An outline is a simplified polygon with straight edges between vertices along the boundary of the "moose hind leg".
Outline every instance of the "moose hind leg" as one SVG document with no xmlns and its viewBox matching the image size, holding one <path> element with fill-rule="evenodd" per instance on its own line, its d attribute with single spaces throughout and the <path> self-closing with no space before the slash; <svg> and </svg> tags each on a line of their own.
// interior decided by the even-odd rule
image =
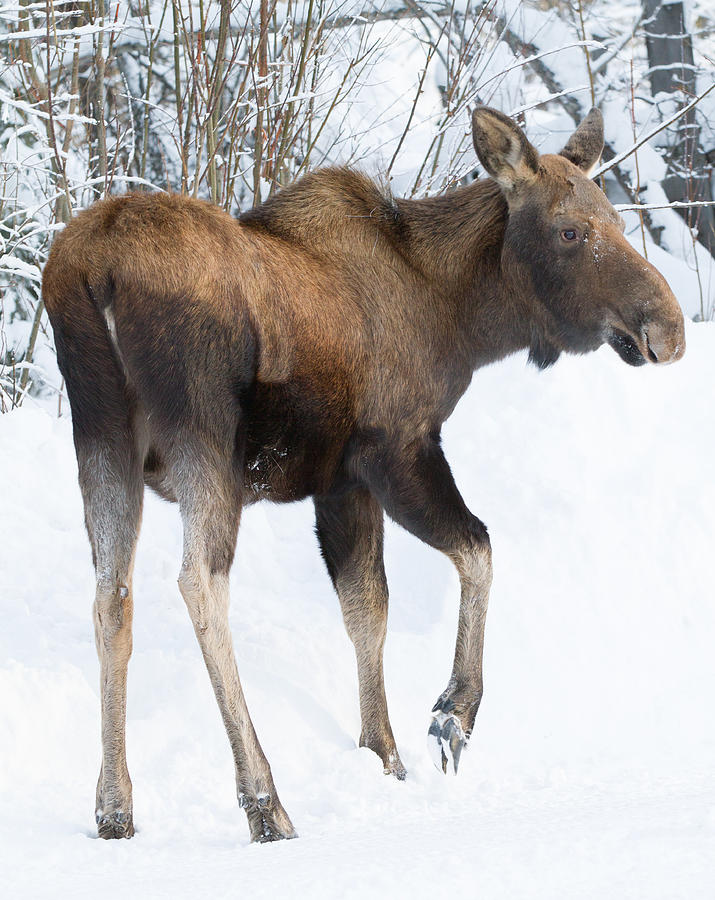
<svg viewBox="0 0 715 900">
<path fill-rule="evenodd" d="M 450 767 L 457 772 L 461 754 L 471 734 L 483 692 L 482 667 L 484 628 L 492 576 L 491 549 L 486 526 L 467 509 L 454 482 L 449 466 L 435 437 L 430 436 L 402 447 L 384 447 L 371 460 L 372 452 L 365 456 L 368 483 L 389 516 L 423 541 L 445 553 L 457 567 L 461 586 L 458 632 L 452 673 L 448 684 L 433 707 L 433 716 L 428 733 L 431 751 L 436 765 L 445 773 Z"/>
<path fill-rule="evenodd" d="M 186 603 L 218 703 L 234 756 L 239 805 L 246 811 L 252 841 L 264 842 L 296 837 L 294 828 L 277 795 L 270 767 L 257 738 L 249 713 L 239 678 L 228 620 L 229 596 L 229 571 L 233 557 L 240 516 L 240 488 L 237 479 L 218 461 L 209 462 L 205 459 L 194 464 L 187 478 L 186 467 L 177 481 L 177 491 L 184 527 L 184 557 L 179 580 L 179 587 Z"/>
<path fill-rule="evenodd" d="M 381 759 L 386 773 L 403 780 L 406 774 L 398 753 L 388 715 L 383 675 L 383 652 L 387 622 L 388 594 L 383 562 L 383 513 L 377 501 L 363 488 L 335 498 L 316 500 L 316 530 L 324 557 L 339 598 L 347 631 L 356 651 L 362 728 L 359 745 L 372 749 Z"/>
<path fill-rule="evenodd" d="M 79 479 L 84 501 L 86 523 L 92 547 L 96 576 L 96 593 L 93 611 L 96 645 L 100 663 L 102 761 L 97 787 L 95 812 L 99 836 L 103 838 L 130 838 L 134 834 L 131 780 L 128 773 L 125 744 L 127 668 L 132 649 L 132 619 L 133 615 L 132 574 L 134 555 L 141 519 L 143 487 L 139 462 L 128 437 L 118 438 L 112 443 L 78 444 Z"/>
</svg>

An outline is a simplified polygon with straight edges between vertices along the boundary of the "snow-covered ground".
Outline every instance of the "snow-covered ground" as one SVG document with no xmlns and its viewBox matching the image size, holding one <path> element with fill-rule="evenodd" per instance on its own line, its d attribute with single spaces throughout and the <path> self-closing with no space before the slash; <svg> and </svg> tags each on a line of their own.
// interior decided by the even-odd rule
<svg viewBox="0 0 715 900">
<path fill-rule="evenodd" d="M 231 753 L 176 583 L 182 542 L 177 510 L 148 495 L 135 575 L 135 640 L 129 680 L 128 751 L 138 835 L 131 841 L 97 841 L 92 812 L 99 757 L 97 666 L 90 617 L 93 583 L 68 422 L 30 405 L 0 419 L 0 610 L 0 895 L 10 898 L 203 897 L 590 898 L 709 898 L 715 897 L 715 553 L 715 412 L 715 324 L 689 325 L 687 356 L 674 367 L 630 369 L 608 347 L 587 358 L 565 358 L 545 374 L 527 367 L 522 355 L 480 372 L 445 430 L 445 447 L 468 503 L 489 525 L 494 547 L 495 577 L 487 629 L 485 697 L 472 741 L 456 780 L 434 770 L 425 745 L 430 707 L 448 680 L 456 623 L 458 587 L 450 563 L 395 527 L 387 529 L 387 566 L 392 598 L 385 667 L 392 722 L 410 778 L 402 784 L 383 776 L 379 759 L 355 746 L 359 725 L 354 657 L 313 535 L 311 505 L 253 507 L 244 516 L 232 579 L 232 624 L 241 675 L 258 732 L 300 840 L 262 846 L 249 845 L 245 817 L 236 804 Z"/>
</svg>

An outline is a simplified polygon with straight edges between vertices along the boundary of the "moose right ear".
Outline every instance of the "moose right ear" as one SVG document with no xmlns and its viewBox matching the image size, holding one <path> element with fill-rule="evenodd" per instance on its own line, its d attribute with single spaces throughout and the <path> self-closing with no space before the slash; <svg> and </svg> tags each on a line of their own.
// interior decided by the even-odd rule
<svg viewBox="0 0 715 900">
<path fill-rule="evenodd" d="M 592 108 L 586 117 L 580 124 L 560 153 L 564 157 L 580 168 L 588 175 L 596 165 L 602 153 L 604 145 L 604 125 L 602 113 L 597 108 Z"/>
<path fill-rule="evenodd" d="M 489 175 L 496 180 L 505 191 L 510 192 L 518 185 L 533 180 L 538 172 L 539 162 L 539 154 L 526 137 L 522 130 L 506 115 L 490 107 L 478 106 L 474 111 L 472 117 L 473 139 L 475 150 L 480 161 Z"/>
</svg>

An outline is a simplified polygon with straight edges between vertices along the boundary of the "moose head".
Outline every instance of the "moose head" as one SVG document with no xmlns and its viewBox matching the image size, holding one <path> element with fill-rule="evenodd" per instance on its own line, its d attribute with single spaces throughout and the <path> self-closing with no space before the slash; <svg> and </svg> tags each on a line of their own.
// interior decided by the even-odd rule
<svg viewBox="0 0 715 900">
<path fill-rule="evenodd" d="M 662 275 L 630 245 L 624 236 L 624 221 L 597 185 L 589 177 L 602 152 L 604 142 L 602 113 L 593 108 L 558 155 L 540 155 L 512 119 L 494 109 L 479 106 L 473 113 L 473 139 L 477 155 L 489 175 L 499 184 L 510 209 L 502 249 L 503 269 L 511 272 L 538 311 L 541 336 L 532 347 L 532 357 L 539 366 L 549 365 L 562 351 L 585 353 L 607 342 L 629 365 L 675 362 L 683 355 L 685 348 L 683 312 Z"/>
</svg>

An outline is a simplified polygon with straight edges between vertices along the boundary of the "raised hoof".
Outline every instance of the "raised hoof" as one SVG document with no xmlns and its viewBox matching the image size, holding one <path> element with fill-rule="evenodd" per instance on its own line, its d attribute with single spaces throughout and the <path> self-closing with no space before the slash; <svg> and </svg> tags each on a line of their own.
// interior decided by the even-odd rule
<svg viewBox="0 0 715 900">
<path fill-rule="evenodd" d="M 249 828 L 252 842 L 267 843 L 287 839 L 292 839 L 298 836 L 287 814 L 276 797 L 274 801 L 268 794 L 262 794 L 255 798 L 243 793 L 239 795 L 239 806 L 245 810 L 248 818 Z"/>
<path fill-rule="evenodd" d="M 133 823 L 132 814 L 119 811 L 114 811 L 116 812 L 104 814 L 99 811 L 96 815 L 96 819 L 99 838 L 107 840 L 114 839 L 131 838 L 135 834 Z"/>
<path fill-rule="evenodd" d="M 450 761 L 455 775 L 457 774 L 461 754 L 467 743 L 468 739 L 458 718 L 452 713 L 441 711 L 436 711 L 428 730 L 428 747 L 435 766 L 445 774 L 448 770 Z"/>
</svg>

